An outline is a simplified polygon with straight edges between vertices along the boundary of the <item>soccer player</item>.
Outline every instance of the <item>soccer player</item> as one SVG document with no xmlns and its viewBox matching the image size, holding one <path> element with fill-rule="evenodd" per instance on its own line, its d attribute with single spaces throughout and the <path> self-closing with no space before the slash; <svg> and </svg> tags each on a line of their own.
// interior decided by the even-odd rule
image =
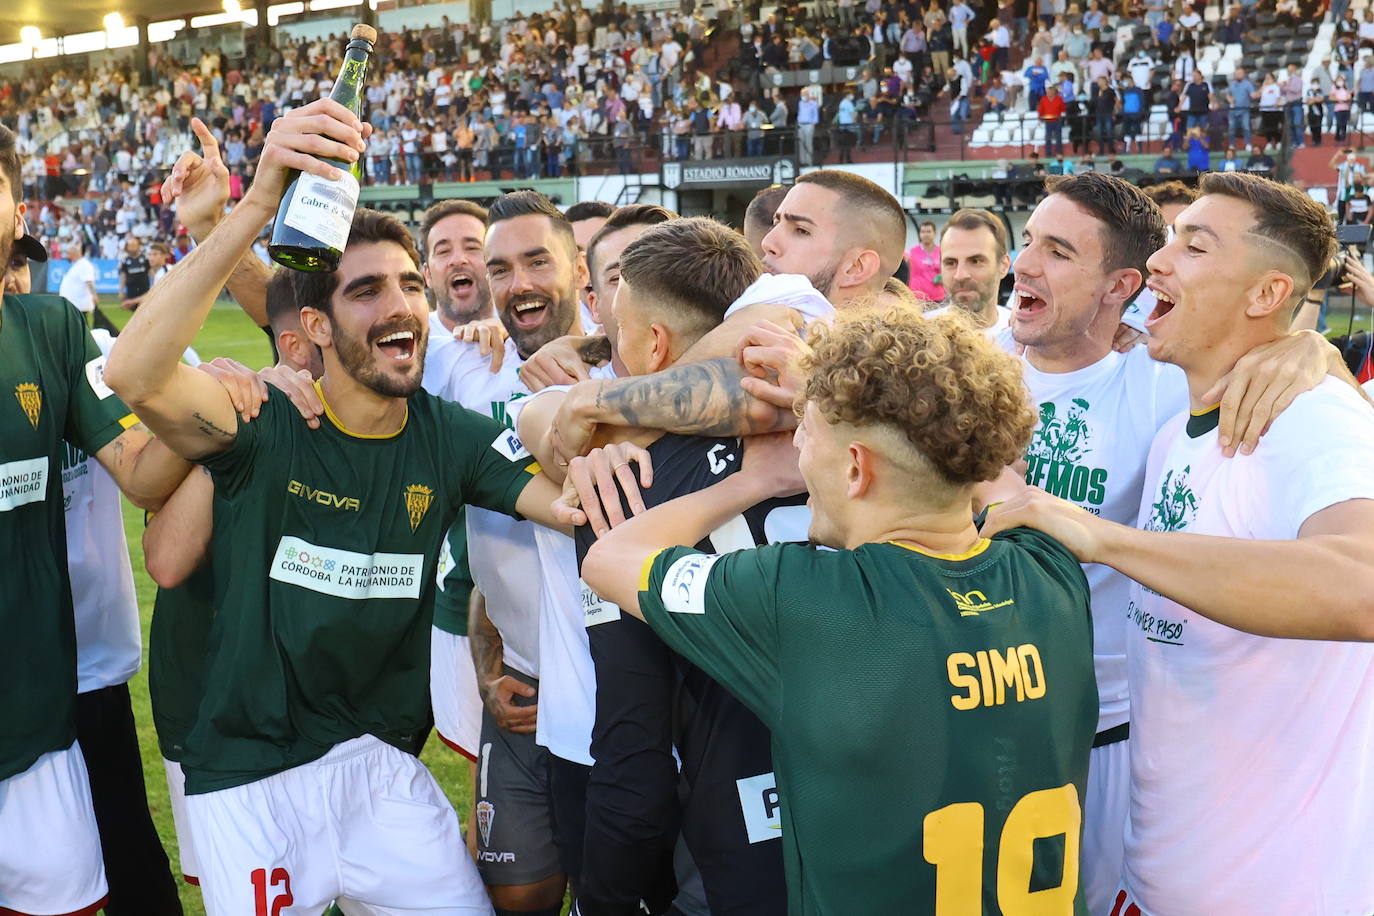
<svg viewBox="0 0 1374 916">
<path fill-rule="evenodd" d="M 421 222 L 421 249 L 424 256 L 423 277 L 435 304 L 429 316 L 429 345 L 425 359 L 423 386 L 430 394 L 456 399 L 444 390 L 454 384 L 452 377 L 456 372 L 483 388 L 497 383 L 491 367 L 505 351 L 483 360 L 481 341 L 459 341 L 452 335 L 456 328 L 494 316 L 483 256 L 487 209 L 469 200 L 444 200 L 428 208 Z M 473 762 L 480 751 L 481 700 L 468 637 L 468 610 L 473 586 L 467 558 L 466 515 L 463 511 L 446 537 L 440 556 L 431 647 L 431 692 L 437 733 L 443 742 Z M 490 405 L 473 400 L 468 406 L 480 407 L 479 413 L 491 414 Z"/>
<path fill-rule="evenodd" d="M 802 480 L 796 480 L 797 452 L 782 438 L 746 449 L 743 470 L 706 489 L 662 504 L 613 529 L 589 550 L 582 575 L 598 596 L 645 620 L 671 646 L 737 695 L 773 732 L 790 913 L 892 913 L 1045 907 L 1056 912 L 1087 912 L 1077 900 L 1082 801 L 1095 714 L 1087 586 L 1080 568 L 1062 545 L 1023 530 L 988 541 L 972 525 L 972 487 L 996 474 L 1024 448 L 1034 422 L 1015 363 L 955 316 L 926 320 L 911 309 L 839 315 L 833 331 L 815 342 L 798 442 Z M 689 547 L 762 499 L 799 490 L 803 479 L 811 499 L 810 539 L 817 545 L 782 544 L 720 555 Z"/>
<path fill-rule="evenodd" d="M 590 380 L 575 386 L 563 403 L 550 433 L 557 464 L 586 451 L 597 425 L 651 428 L 692 435 L 745 435 L 793 428 L 795 421 L 790 400 L 777 399 L 771 403 L 756 398 L 736 353 L 738 343 L 757 318 L 771 320 L 768 315 L 746 316 L 741 312 L 733 317 L 750 320 L 731 326 L 729 320 L 704 338 L 693 351 L 694 363 L 641 377 L 603 381 Z M 799 178 L 777 209 L 774 225 L 763 241 L 765 271 L 776 274 L 802 274 L 829 301 L 829 308 L 809 308 L 800 317 L 808 322 L 856 300 L 874 301 L 882 295 L 895 267 L 901 259 L 906 217 L 898 201 L 876 184 L 857 175 L 833 170 L 810 173 Z M 715 352 L 711 347 L 722 341 L 730 356 Z"/>
<path fill-rule="evenodd" d="M 185 476 L 189 466 L 151 438 L 103 379 L 104 359 L 76 310 L 60 298 L 6 293 L 0 313 L 0 390 L 7 392 L 8 405 L 0 417 L 0 531 L 10 563 L 0 588 L 0 621 L 7 635 L 0 656 L 0 707 L 6 711 L 0 729 L 0 876 L 0 910 L 21 914 L 94 913 L 106 903 L 106 881 L 87 771 L 77 739 L 77 650 L 64 521 L 62 466 L 70 448 L 92 455 L 132 501 L 145 508 L 158 506 Z M 20 170 L 14 133 L 0 125 L 0 262 L 8 265 L 23 233 Z"/>
<path fill-rule="evenodd" d="M 1150 317 L 1150 353 L 1186 373 L 1190 412 L 1179 411 L 1152 444 L 1137 526 L 1115 524 L 1034 489 L 992 510 L 991 531 L 1024 523 L 1055 534 L 1086 563 L 1106 563 L 1137 582 L 1124 613 L 1133 704 L 1130 804 L 1123 889 L 1114 902 L 1114 914 L 1366 912 L 1374 901 L 1374 876 L 1361 852 L 1374 846 L 1369 813 L 1374 807 L 1366 752 L 1374 742 L 1374 698 L 1367 686 L 1374 663 L 1374 617 L 1369 596 L 1374 588 L 1374 480 L 1367 457 L 1374 445 L 1374 412 L 1354 387 L 1333 378 L 1295 396 L 1253 452 L 1227 459 L 1219 437 L 1220 412 L 1209 395 L 1219 380 L 1287 333 L 1289 316 L 1335 250 L 1328 214 L 1301 191 L 1257 176 L 1230 172 L 1203 176 L 1200 198 L 1177 219 L 1174 239 L 1148 260 L 1157 304 Z"/>
<path fill-rule="evenodd" d="M 617 209 L 614 205 L 603 201 L 592 200 L 578 202 L 567 209 L 565 216 L 572 228 L 575 242 L 579 253 L 585 255 L 590 241 Z M 589 282 L 579 293 L 582 312 L 582 323 L 588 327 L 597 327 L 601 322 L 601 317 L 596 310 L 591 298 L 592 287 Z"/>
<path fill-rule="evenodd" d="M 231 271 L 275 212 L 290 167 L 330 180 L 337 172 L 315 154 L 350 161 L 362 153 L 364 127 L 347 109 L 326 98 L 274 121 L 252 188 L 228 216 L 147 298 L 117 342 L 107 372 L 169 447 L 210 467 L 217 491 L 234 507 L 219 535 L 230 543 L 226 562 L 235 570 L 219 600 L 204 677 L 205 689 L 183 758 L 191 833 L 203 865 L 202 890 L 211 916 L 293 906 L 312 911 L 339 897 L 357 913 L 483 913 L 491 911 L 475 868 L 463 851 L 457 816 L 415 755 L 431 727 L 427 667 L 438 547 L 460 504 L 473 503 L 552 523 L 549 481 L 536 475 L 507 429 L 420 391 L 428 313 L 417 254 L 408 231 L 395 219 L 360 209 L 336 272 L 290 275 L 305 334 L 322 351 L 324 373 L 317 385 L 327 420 L 315 431 L 274 391 L 253 422 L 241 424 L 226 389 L 203 374 L 178 365 L 175 356 L 194 335 Z"/>
<path fill-rule="evenodd" d="M 662 861 L 671 859 L 677 822 L 701 874 L 711 913 L 785 913 L 786 897 L 776 816 L 777 796 L 767 729 L 748 710 L 700 670 L 675 656 L 644 624 L 587 593 L 584 603 L 598 686 L 592 752 L 595 760 L 588 789 L 587 863 L 577 908 L 584 916 L 635 912 L 643 899 L 657 913 L 673 898 L 664 895 Z M 692 343 L 714 326 L 763 270 L 741 237 L 707 218 L 671 221 L 642 233 L 619 254 L 620 280 L 614 300 L 618 360 L 633 374 L 646 374 L 680 361 Z M 737 470 L 743 453 L 738 439 L 688 437 L 646 432 L 637 437 L 652 464 L 653 486 L 644 491 L 643 502 L 651 506 L 699 489 Z M 807 512 L 794 499 L 762 503 L 714 533 L 710 543 L 721 550 L 805 537 Z M 589 525 L 577 530 L 580 557 L 596 539 Z M 675 749 L 682 762 L 682 805 L 679 813 Z"/>
<path fill-rule="evenodd" d="M 1098 172 L 1051 180 L 1047 197 L 1038 204 L 1023 230 L 1023 246 L 1015 264 L 1012 324 L 997 339 L 1009 352 L 1022 348 L 1024 379 L 1040 418 L 1025 455 L 1024 482 L 1072 501 L 1090 513 L 1124 524 L 1133 523 L 1145 485 L 1145 461 L 1157 430 L 1186 406 L 1186 386 L 1181 371 L 1152 359 L 1144 347 L 1116 353 L 1112 344 L 1124 309 L 1142 288 L 1148 257 L 1166 241 L 1159 209 L 1134 185 Z M 1110 907 L 1119 877 L 1129 781 L 1131 698 L 1127 687 L 1125 646 L 1130 580 L 1104 565 L 1088 565 L 1085 570 L 1092 588 L 1095 661 L 1100 704 L 1085 816 L 1083 876 L 1089 911 L 1100 914 Z M 1300 368 L 1299 389 L 1311 388 L 1342 362 L 1337 352 L 1313 333 L 1276 341 L 1270 348 L 1274 367 L 1252 372 L 1244 366 L 1233 377 L 1225 398 L 1268 405 L 1290 382 L 1286 370 Z M 1269 419 L 1265 415 L 1235 423 L 1237 440 Z"/>
<path fill-rule="evenodd" d="M 545 913 L 558 909 L 568 877 L 576 877 L 577 860 L 571 839 L 562 837 L 565 819 L 554 813 L 552 760 L 536 738 L 542 628 L 541 559 L 533 524 L 474 507 L 467 514 L 467 563 L 479 596 L 468 619 L 468 632 L 482 700 L 476 806 L 478 867 L 499 912 Z M 522 361 L 551 339 L 584 332 L 578 306 L 578 291 L 586 285 L 584 263 L 566 219 L 543 195 L 528 190 L 501 196 L 488 212 L 484 248 L 487 278 L 495 310 L 509 335 L 502 345 L 504 358 L 496 374 L 476 344 L 456 340 L 450 345 L 445 372 L 432 378 L 435 392 L 508 426 L 510 403 L 531 393 L 521 380 Z"/>
<path fill-rule="evenodd" d="M 186 815 L 185 777 L 181 763 L 186 751 L 186 738 L 195 723 L 203 691 L 202 670 L 209 652 L 209 636 L 214 614 L 215 569 L 225 570 L 227 543 L 220 539 L 221 560 L 217 565 L 211 559 L 216 514 L 226 526 L 229 502 L 216 497 L 213 481 L 206 468 L 199 468 L 185 479 L 161 510 L 149 518 L 142 540 L 146 569 L 158 587 L 151 621 L 148 652 L 150 702 L 167 780 L 183 880 L 198 887 L 202 871 Z M 317 378 L 324 372 L 319 349 L 308 340 L 302 327 L 288 272 L 281 268 L 272 275 L 265 294 L 267 313 L 283 368 Z"/>
<path fill-rule="evenodd" d="M 1001 283 L 1010 269 L 1007 229 L 1001 218 L 990 211 L 978 209 L 963 209 L 953 214 L 946 224 L 940 239 L 941 271 L 945 298 L 940 307 L 927 312 L 928 318 L 951 308 L 962 309 L 990 334 L 996 334 L 1006 327 L 1010 317 L 1010 309 L 999 305 Z"/>
</svg>

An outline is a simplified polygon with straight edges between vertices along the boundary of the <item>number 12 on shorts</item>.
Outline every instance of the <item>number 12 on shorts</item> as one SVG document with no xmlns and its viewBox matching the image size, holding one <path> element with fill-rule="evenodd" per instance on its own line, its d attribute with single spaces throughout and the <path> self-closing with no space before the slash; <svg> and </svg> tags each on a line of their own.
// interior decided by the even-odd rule
<svg viewBox="0 0 1374 916">
<path fill-rule="evenodd" d="M 1079 854 L 1082 817 L 1077 791 L 1072 783 L 1057 788 L 1031 792 L 1017 801 L 1003 823 L 995 861 L 997 904 L 1004 916 L 1072 916 L 1079 882 Z M 935 916 L 979 916 L 983 913 L 985 812 L 983 805 L 973 802 L 951 804 L 926 815 L 923 824 L 923 852 L 925 860 L 936 867 Z M 1035 840 L 1061 835 L 1065 836 L 1062 880 L 1058 886 L 1031 891 Z"/>
<path fill-rule="evenodd" d="M 254 889 L 255 910 L 253 916 L 279 916 L 284 908 L 292 905 L 294 901 L 290 888 L 290 878 L 286 869 L 278 867 L 271 870 L 270 879 L 267 870 L 263 868 L 253 870 L 250 876 Z M 273 890 L 269 906 L 269 888 Z"/>
</svg>

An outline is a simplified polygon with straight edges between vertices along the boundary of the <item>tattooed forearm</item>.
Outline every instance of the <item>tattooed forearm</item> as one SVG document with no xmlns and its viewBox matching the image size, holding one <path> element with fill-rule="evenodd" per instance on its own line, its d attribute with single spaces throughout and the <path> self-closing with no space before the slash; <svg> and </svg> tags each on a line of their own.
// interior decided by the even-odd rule
<svg viewBox="0 0 1374 916">
<path fill-rule="evenodd" d="M 236 433 L 228 431 L 219 426 L 198 412 L 193 412 L 192 417 L 197 423 L 197 427 L 199 431 L 208 436 L 224 440 L 232 440 L 236 437 Z"/>
<path fill-rule="evenodd" d="M 485 599 L 482 594 L 474 589 L 471 596 L 469 606 L 468 632 L 474 664 L 480 684 L 500 677 L 502 673 L 503 651 L 503 642 L 499 632 L 487 615 Z"/>
<path fill-rule="evenodd" d="M 735 359 L 720 358 L 675 367 L 650 375 L 617 380 L 604 386 L 597 394 L 597 409 L 617 413 L 628 426 L 659 429 L 682 434 L 714 436 L 748 435 L 785 429 L 796 424 L 790 411 L 782 411 L 750 396 L 739 384 L 744 372 Z"/>
<path fill-rule="evenodd" d="M 574 347 L 580 359 L 588 365 L 599 365 L 611 360 L 611 348 L 608 338 L 603 336 L 584 337 Z"/>
</svg>

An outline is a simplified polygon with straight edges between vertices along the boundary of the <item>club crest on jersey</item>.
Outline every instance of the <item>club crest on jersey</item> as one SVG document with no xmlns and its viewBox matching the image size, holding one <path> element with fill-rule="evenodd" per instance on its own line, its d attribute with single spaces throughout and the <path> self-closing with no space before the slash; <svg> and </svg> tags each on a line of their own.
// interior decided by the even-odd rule
<svg viewBox="0 0 1374 916">
<path fill-rule="evenodd" d="M 1009 599 L 996 603 L 990 602 L 982 591 L 976 590 L 961 594 L 947 588 L 946 590 L 953 600 L 960 616 L 977 616 L 981 613 L 1014 604 L 1014 599 Z"/>
<path fill-rule="evenodd" d="M 42 394 L 38 385 L 33 383 L 21 383 L 15 387 L 15 396 L 34 429 L 37 429 L 42 406 Z"/>
<path fill-rule="evenodd" d="M 416 531 L 423 520 L 431 504 L 433 497 L 433 492 L 431 488 L 417 484 L 406 486 L 404 493 L 406 510 L 412 532 Z"/>
<path fill-rule="evenodd" d="M 477 823 L 483 846 L 490 846 L 490 835 L 494 819 L 494 806 L 491 802 L 484 800 L 477 803 L 475 811 Z"/>
</svg>

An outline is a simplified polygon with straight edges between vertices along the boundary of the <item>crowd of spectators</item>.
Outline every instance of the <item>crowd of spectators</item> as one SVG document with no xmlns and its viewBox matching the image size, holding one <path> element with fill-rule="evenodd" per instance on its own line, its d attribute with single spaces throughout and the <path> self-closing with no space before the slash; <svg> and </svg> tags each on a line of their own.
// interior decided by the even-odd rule
<svg viewBox="0 0 1374 916">
<path fill-rule="evenodd" d="M 1250 43 L 1258 16 L 1310 24 L 1327 13 L 1315 0 L 1232 3 L 1215 22 L 1204 21 L 1202 8 L 1172 0 L 1126 0 L 1112 10 L 1060 0 L 907 0 L 785 0 L 774 9 L 722 0 L 707 8 L 688 0 L 669 10 L 603 5 L 592 9 L 564 0 L 551 11 L 497 22 L 453 23 L 383 34 L 366 91 L 367 117 L 376 129 L 365 158 L 366 182 L 380 184 L 576 175 L 593 163 L 625 173 L 654 169 L 659 159 L 702 159 L 795 152 L 802 164 L 852 161 L 856 149 L 877 145 L 890 157 L 892 138 L 918 122 L 945 124 L 956 134 L 985 115 L 1033 110 L 1042 124 L 1046 170 L 1070 171 L 1086 155 L 1144 151 L 1134 142 L 1154 105 L 1164 105 L 1170 121 L 1156 173 L 1271 161 L 1267 143 L 1321 143 L 1324 130 L 1344 145 L 1352 116 L 1374 104 L 1374 68 L 1358 67 L 1358 46 L 1374 46 L 1374 11 L 1359 19 L 1338 0 L 1330 12 L 1337 33 L 1330 60 L 1305 76 L 1297 65 L 1251 77 L 1243 67 L 1215 86 L 1197 63 L 1204 45 Z M 147 76 L 129 62 L 26 70 L 20 80 L 0 85 L 0 115 L 20 136 L 25 194 L 55 249 L 81 231 L 93 252 L 117 251 L 126 237 L 173 240 L 176 226 L 159 199 L 158 186 L 178 154 L 191 147 L 190 118 L 205 119 L 220 140 L 236 199 L 250 181 L 266 130 L 277 114 L 328 93 L 346 41 L 343 35 L 294 40 L 277 35 L 275 46 L 250 46 L 243 60 L 206 51 L 192 64 L 152 49 Z"/>
</svg>

